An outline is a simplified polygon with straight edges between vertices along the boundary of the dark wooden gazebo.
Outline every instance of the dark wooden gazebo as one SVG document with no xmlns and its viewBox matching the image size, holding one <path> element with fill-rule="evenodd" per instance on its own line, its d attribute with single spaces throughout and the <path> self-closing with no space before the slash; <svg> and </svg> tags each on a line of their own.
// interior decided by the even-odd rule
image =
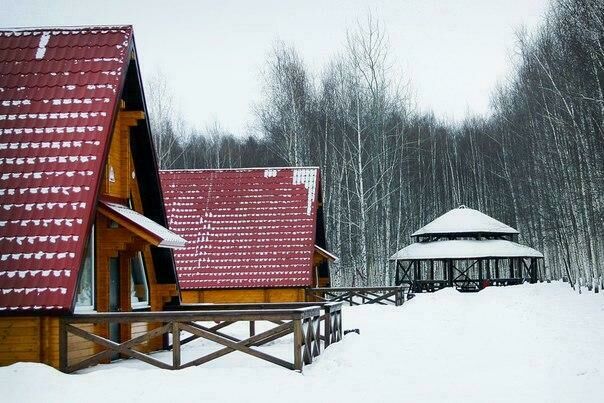
<svg viewBox="0 0 604 403">
<path fill-rule="evenodd" d="M 430 292 L 446 287 L 455 287 L 464 291 L 477 291 L 489 285 L 508 285 L 519 284 L 526 281 L 533 283 L 537 282 L 539 271 L 539 262 L 543 260 L 543 255 L 535 249 L 516 243 L 519 231 L 485 214 L 463 205 L 444 214 L 411 235 L 416 242 L 398 251 L 389 258 L 396 266 L 395 285 L 409 285 L 412 292 Z"/>
</svg>

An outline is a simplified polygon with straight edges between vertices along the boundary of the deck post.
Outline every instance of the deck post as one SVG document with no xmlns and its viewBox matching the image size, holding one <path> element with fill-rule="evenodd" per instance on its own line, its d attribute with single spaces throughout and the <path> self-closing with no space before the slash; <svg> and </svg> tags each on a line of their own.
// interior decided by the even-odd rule
<svg viewBox="0 0 604 403">
<path fill-rule="evenodd" d="M 172 322 L 172 345 L 173 365 L 173 369 L 180 369 L 181 363 L 181 348 L 180 335 L 179 322 Z"/>
<path fill-rule="evenodd" d="M 256 332 L 255 329 L 255 321 L 251 320 L 249 323 L 249 335 L 250 337 L 255 336 Z"/>
<path fill-rule="evenodd" d="M 329 305 L 325 306 L 324 325 L 324 336 L 325 334 L 324 343 L 324 348 L 326 348 L 330 345 L 332 336 L 332 317 L 334 314 L 331 309 L 331 308 Z"/>
<path fill-rule="evenodd" d="M 452 260 L 447 260 L 446 262 L 446 266 L 448 266 L 448 282 L 450 287 L 453 287 L 453 265 Z"/>
<path fill-rule="evenodd" d="M 303 368 L 302 353 L 302 349 L 304 337 L 303 332 L 302 326 L 301 319 L 294 319 L 293 322 L 294 344 L 294 369 L 301 372 Z"/>
</svg>

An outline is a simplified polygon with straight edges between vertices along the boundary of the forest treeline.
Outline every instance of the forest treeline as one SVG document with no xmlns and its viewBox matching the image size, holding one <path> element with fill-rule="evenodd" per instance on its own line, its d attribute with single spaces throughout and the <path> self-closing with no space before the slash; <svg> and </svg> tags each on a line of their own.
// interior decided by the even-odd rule
<svg viewBox="0 0 604 403">
<path fill-rule="evenodd" d="M 533 246 L 547 256 L 542 278 L 570 277 L 585 284 L 603 280 L 604 247 L 604 0 L 553 0 L 542 27 L 534 34 L 519 34 L 515 74 L 492 91 L 492 113 L 487 117 L 470 117 L 454 125 L 416 110 L 402 75 L 393 68 L 383 27 L 371 17 L 349 32 L 344 49 L 317 74 L 312 75 L 295 49 L 284 45 L 276 46 L 265 67 L 263 100 L 254 108 L 259 135 L 245 138 L 225 133 L 217 124 L 202 132 L 190 132 L 181 119 L 175 119 L 165 83 L 155 79 L 148 89 L 153 129 L 162 168 L 224 168 L 258 166 L 320 165 L 329 248 L 341 259 L 331 270 L 335 285 L 380 285 L 394 282 L 387 258 L 411 241 L 408 235 L 437 216 L 461 204 L 476 208 L 520 230 L 520 242 Z"/>
</svg>

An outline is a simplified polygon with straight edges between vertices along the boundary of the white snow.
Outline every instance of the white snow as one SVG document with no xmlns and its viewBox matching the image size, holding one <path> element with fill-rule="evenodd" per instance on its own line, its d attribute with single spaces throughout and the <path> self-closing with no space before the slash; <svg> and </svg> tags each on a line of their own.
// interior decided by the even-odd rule
<svg viewBox="0 0 604 403">
<path fill-rule="evenodd" d="M 133 360 L 98 366 L 75 375 L 66 375 L 42 364 L 21 363 L 0 369 L 0 385 L 3 402 L 42 401 L 46 402 L 87 401 L 168 402 L 179 396 L 187 401 L 226 402 L 372 402 L 601 402 L 604 376 L 604 294 L 585 293 L 578 295 L 565 283 L 497 287 L 490 287 L 478 293 L 459 293 L 451 289 L 418 296 L 401 307 L 385 306 L 364 306 L 345 309 L 343 319 L 344 329 L 360 328 L 360 335 L 348 334 L 342 342 L 330 346 L 302 375 L 236 352 L 202 366 L 178 371 L 161 370 Z M 214 351 L 209 342 L 196 342 L 183 346 L 183 359 L 188 360 L 200 352 Z M 291 347 L 290 341 L 285 340 L 266 347 L 265 351 L 287 358 Z M 168 353 L 160 353 L 158 358 L 168 358 Z M 243 326 L 238 330 L 243 337 L 245 330 Z"/>
<path fill-rule="evenodd" d="M 509 258 L 514 257 L 530 257 L 543 258 L 543 254 L 532 248 L 513 242 L 505 240 L 444 240 L 440 241 L 426 242 L 412 244 L 400 250 L 389 258 L 392 260 L 436 259 L 442 259 L 446 258 L 453 259 L 482 258 L 497 257 Z"/>
<path fill-rule="evenodd" d="M 147 217 L 125 206 L 119 204 L 108 202 L 102 202 L 103 205 L 127 220 L 134 223 L 147 231 L 160 238 L 161 242 L 156 246 L 176 249 L 184 247 L 186 243 L 185 239 Z"/>
<path fill-rule="evenodd" d="M 307 190 L 307 215 L 311 215 L 312 207 L 316 197 L 316 189 L 318 172 L 318 168 L 293 168 L 293 184 L 296 185 L 303 184 Z"/>
<path fill-rule="evenodd" d="M 43 32 L 40 38 L 40 42 L 36 51 L 35 59 L 42 59 L 44 56 L 46 52 L 46 47 L 49 41 L 51 33 L 49 32 Z"/>
<path fill-rule="evenodd" d="M 463 205 L 455 209 L 449 211 L 413 233 L 412 236 L 435 234 L 460 233 L 476 232 L 487 233 L 519 234 L 517 230 L 477 210 L 472 209 Z"/>
</svg>

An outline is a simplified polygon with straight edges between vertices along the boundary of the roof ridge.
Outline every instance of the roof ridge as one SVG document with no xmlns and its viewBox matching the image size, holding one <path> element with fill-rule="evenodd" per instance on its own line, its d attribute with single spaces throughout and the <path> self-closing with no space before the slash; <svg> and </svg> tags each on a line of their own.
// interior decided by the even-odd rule
<svg viewBox="0 0 604 403">
<path fill-rule="evenodd" d="M 9 32 L 17 32 L 58 30 L 70 31 L 103 29 L 101 30 L 114 29 L 128 29 L 133 30 L 133 24 L 119 24 L 117 25 L 75 25 L 71 26 L 67 25 L 61 26 L 43 26 L 21 27 L 0 27 L 0 33 Z"/>
<path fill-rule="evenodd" d="M 295 169 L 320 169 L 320 166 L 296 166 L 294 167 L 257 167 L 235 168 L 200 168 L 178 169 L 161 169 L 160 172 L 185 172 L 208 171 L 227 171 L 250 170 L 273 170 L 280 169 L 278 170 Z"/>
</svg>

